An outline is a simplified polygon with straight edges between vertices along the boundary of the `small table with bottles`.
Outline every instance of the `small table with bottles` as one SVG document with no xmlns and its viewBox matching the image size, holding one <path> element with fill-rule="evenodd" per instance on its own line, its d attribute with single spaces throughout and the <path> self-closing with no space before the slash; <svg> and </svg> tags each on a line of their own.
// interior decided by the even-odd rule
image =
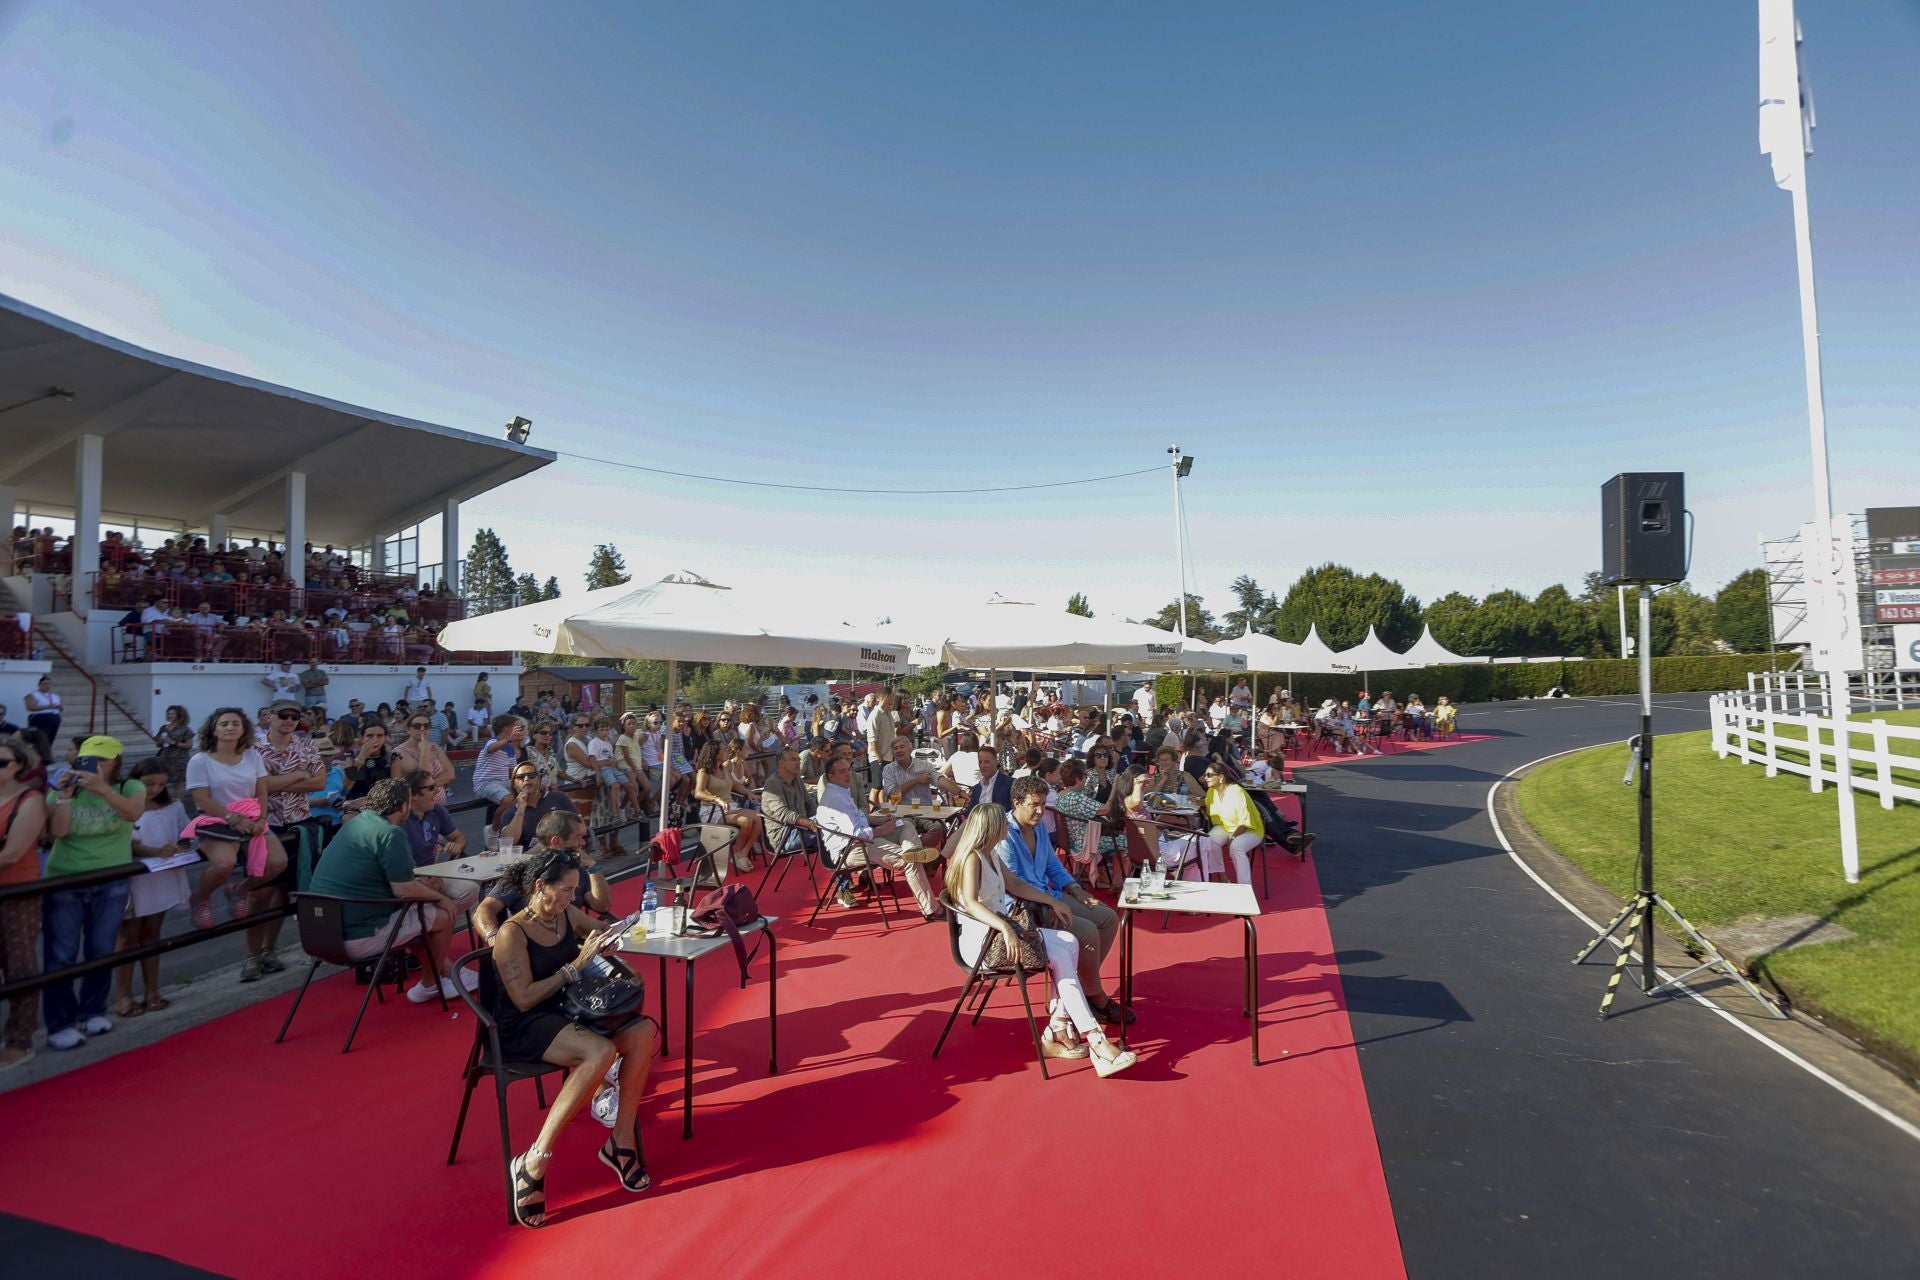
<svg viewBox="0 0 1920 1280">
<path fill-rule="evenodd" d="M 1126 879 L 1116 904 L 1123 917 L 1120 951 L 1120 1002 L 1133 1009 L 1133 956 L 1136 917 L 1147 911 L 1179 915 L 1209 915 L 1239 917 L 1243 926 L 1244 959 L 1243 1014 L 1250 1022 L 1252 1064 L 1259 1066 L 1258 967 L 1258 941 L 1255 920 L 1262 911 L 1251 884 L 1169 881 L 1142 873 L 1151 882 L 1143 885 L 1142 878 Z"/>
<path fill-rule="evenodd" d="M 678 959 L 684 965 L 683 1139 L 691 1139 L 693 1128 L 694 1069 L 693 1060 L 695 967 L 700 959 L 717 951 L 731 952 L 731 940 L 724 932 L 716 936 L 688 936 L 675 932 L 650 933 L 642 925 L 620 939 L 617 950 L 624 955 L 657 957 L 659 964 L 660 1013 L 660 1053 L 670 1052 L 670 1005 L 667 993 L 667 962 Z M 772 927 L 779 917 L 762 915 L 758 920 L 738 927 L 742 935 L 764 934 L 767 941 L 768 975 L 769 1074 L 777 1074 L 777 939 Z M 674 928 L 674 914 L 685 906 L 660 906 L 656 920 L 668 929 Z M 677 928 L 686 927 L 682 918 Z"/>
</svg>

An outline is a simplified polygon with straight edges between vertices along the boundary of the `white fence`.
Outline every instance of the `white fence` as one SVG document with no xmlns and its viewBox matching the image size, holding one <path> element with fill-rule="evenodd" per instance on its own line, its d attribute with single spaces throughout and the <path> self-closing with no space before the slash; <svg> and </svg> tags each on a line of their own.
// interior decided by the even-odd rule
<svg viewBox="0 0 1920 1280">
<path fill-rule="evenodd" d="M 1712 696 L 1709 703 L 1711 741 L 1715 754 L 1763 766 L 1769 778 L 1785 773 L 1806 778 L 1813 794 L 1835 785 L 1839 793 L 1843 868 L 1850 883 L 1858 880 L 1858 849 L 1854 810 L 1855 792 L 1876 796 L 1882 808 L 1892 810 L 1897 802 L 1920 803 L 1920 728 L 1888 724 L 1885 720 L 1852 721 L 1828 708 L 1825 690 L 1811 678 L 1803 685 L 1791 688 L 1767 687 Z"/>
</svg>

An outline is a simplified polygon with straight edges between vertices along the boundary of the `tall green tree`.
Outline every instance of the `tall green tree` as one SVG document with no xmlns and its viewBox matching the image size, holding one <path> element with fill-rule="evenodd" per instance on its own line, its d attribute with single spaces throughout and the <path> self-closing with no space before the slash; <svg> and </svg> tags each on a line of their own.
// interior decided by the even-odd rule
<svg viewBox="0 0 1920 1280">
<path fill-rule="evenodd" d="M 477 530 L 467 556 L 462 581 L 463 593 L 469 602 L 470 611 L 476 615 L 509 607 L 515 603 L 515 578 L 505 546 L 491 528 L 483 527 Z"/>
<path fill-rule="evenodd" d="M 1091 618 L 1095 616 L 1085 595 L 1079 592 L 1074 592 L 1066 603 L 1066 613 Z"/>
<path fill-rule="evenodd" d="M 1662 589 L 1654 598 L 1652 612 L 1656 656 L 1697 655 L 1719 652 L 1722 648 L 1715 625 L 1715 606 L 1713 600 L 1700 594 L 1683 582 Z"/>
<path fill-rule="evenodd" d="M 1361 643 L 1371 625 L 1387 645 L 1402 651 L 1418 639 L 1423 618 L 1419 598 L 1409 595 L 1401 584 L 1375 573 L 1362 576 L 1344 566 L 1330 563 L 1306 571 L 1291 585 L 1276 612 L 1273 626 L 1279 638 L 1296 643 L 1304 639 L 1310 626 L 1317 624 L 1321 638 L 1334 649 L 1345 648 Z"/>
<path fill-rule="evenodd" d="M 546 598 L 537 575 L 528 572 L 516 575 L 514 593 L 518 603 L 523 604 L 537 602 Z"/>
<path fill-rule="evenodd" d="M 586 586 L 590 590 L 620 585 L 631 581 L 623 557 L 614 545 L 605 543 L 595 545 L 585 577 Z"/>
<path fill-rule="evenodd" d="M 1592 608 L 1571 595 L 1563 585 L 1555 584 L 1542 591 L 1533 601 L 1536 656 L 1589 657 L 1599 656 L 1600 637 Z"/>
<path fill-rule="evenodd" d="M 561 592 L 557 577 L 550 575 L 541 590 L 541 599 L 550 600 L 560 598 Z"/>
<path fill-rule="evenodd" d="M 1236 607 L 1222 616 L 1220 625 L 1227 636 L 1240 636 L 1250 629 L 1265 632 L 1270 631 L 1279 606 L 1275 596 L 1261 588 L 1256 580 L 1249 575 L 1241 574 L 1230 585 L 1236 599 Z"/>
<path fill-rule="evenodd" d="M 1768 649 L 1772 641 L 1767 573 L 1764 569 L 1756 568 L 1742 573 L 1726 584 L 1714 598 L 1716 629 L 1719 637 L 1739 652 L 1758 652 Z"/>
<path fill-rule="evenodd" d="M 1200 597 L 1189 593 L 1186 598 L 1186 634 L 1193 638 L 1208 641 L 1218 640 L 1220 636 L 1214 617 L 1203 605 Z M 1142 620 L 1148 625 L 1169 631 L 1177 631 L 1179 622 L 1179 601 L 1170 601 L 1155 614 Z"/>
<path fill-rule="evenodd" d="M 1479 608 L 1479 601 L 1473 597 L 1459 592 L 1451 592 L 1428 605 L 1424 613 L 1424 622 L 1432 631 L 1435 640 L 1448 649 L 1466 656 L 1484 656 L 1478 647 L 1479 637 L 1475 616 Z"/>
</svg>

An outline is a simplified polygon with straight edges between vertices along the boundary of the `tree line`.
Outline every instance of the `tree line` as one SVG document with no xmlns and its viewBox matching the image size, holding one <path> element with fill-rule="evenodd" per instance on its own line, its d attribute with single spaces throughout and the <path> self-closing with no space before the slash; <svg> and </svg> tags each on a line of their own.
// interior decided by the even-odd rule
<svg viewBox="0 0 1920 1280">
<path fill-rule="evenodd" d="M 1197 594 L 1184 600 L 1187 634 L 1210 642 L 1240 635 L 1250 628 L 1295 644 L 1305 639 L 1311 625 L 1332 649 L 1349 648 L 1363 641 L 1370 625 L 1388 647 L 1405 652 L 1430 625 L 1436 641 L 1465 657 L 1619 657 L 1621 650 L 1615 589 L 1601 584 L 1598 572 L 1587 573 L 1577 594 L 1556 583 L 1531 597 L 1519 590 L 1496 590 L 1483 597 L 1453 591 L 1425 605 L 1395 579 L 1330 563 L 1305 570 L 1280 597 L 1264 589 L 1252 575 L 1242 574 L 1231 583 L 1234 607 L 1216 616 Z M 1766 651 L 1770 644 L 1766 574 L 1757 568 L 1742 573 L 1710 596 L 1682 583 L 1659 590 L 1651 607 L 1652 649 L 1657 656 Z M 1164 630 L 1177 630 L 1182 603 L 1176 599 L 1141 621 Z M 1094 616 L 1086 596 L 1074 593 L 1067 610 Z M 1636 604 L 1629 593 L 1629 634 L 1637 633 Z"/>
</svg>

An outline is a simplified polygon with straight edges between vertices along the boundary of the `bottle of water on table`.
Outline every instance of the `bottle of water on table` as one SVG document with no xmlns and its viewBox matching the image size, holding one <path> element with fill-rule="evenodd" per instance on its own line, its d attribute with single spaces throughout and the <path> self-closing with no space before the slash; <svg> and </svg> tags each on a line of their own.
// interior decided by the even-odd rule
<svg viewBox="0 0 1920 1280">
<path fill-rule="evenodd" d="M 654 883 L 650 879 L 644 886 L 641 908 L 643 913 L 643 921 L 649 936 L 655 936 L 659 933 L 658 924 L 658 894 Z"/>
</svg>

